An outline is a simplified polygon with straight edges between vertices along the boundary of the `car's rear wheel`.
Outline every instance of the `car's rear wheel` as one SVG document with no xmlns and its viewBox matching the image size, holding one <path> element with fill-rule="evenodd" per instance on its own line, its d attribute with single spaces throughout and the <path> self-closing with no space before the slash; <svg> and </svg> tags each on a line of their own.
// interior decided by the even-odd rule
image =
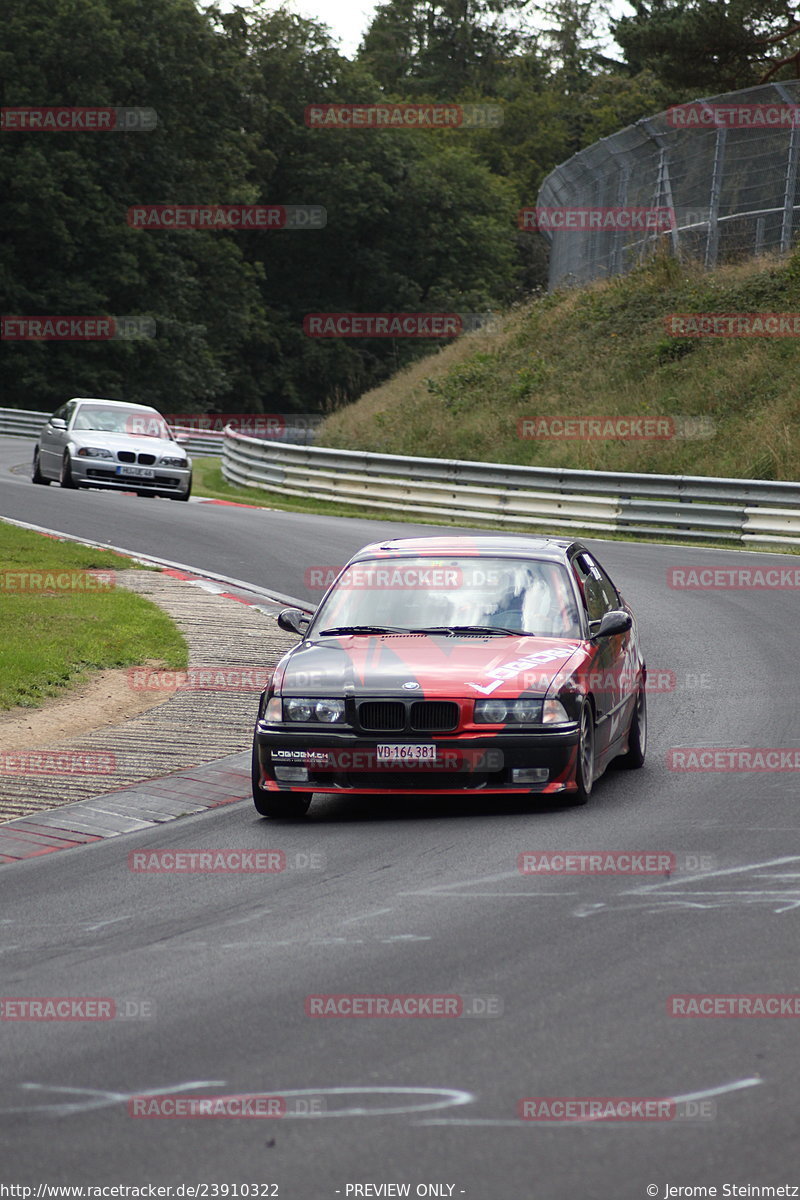
<svg viewBox="0 0 800 1200">
<path fill-rule="evenodd" d="M 71 468 L 71 462 L 69 452 L 65 449 L 62 459 L 59 480 L 60 487 L 67 489 L 74 489 L 78 487 L 73 478 Z"/>
<path fill-rule="evenodd" d="M 49 486 L 51 481 L 43 476 L 41 472 L 39 448 L 34 451 L 31 479 L 34 484 Z"/>
<path fill-rule="evenodd" d="M 576 748 L 577 754 L 575 782 L 577 791 L 564 794 L 563 801 L 568 806 L 581 806 L 586 804 L 591 794 L 594 780 L 595 762 L 595 732 L 593 712 L 590 702 L 585 702 L 581 710 L 579 739 Z"/>
<path fill-rule="evenodd" d="M 629 732 L 628 751 L 616 760 L 617 765 L 625 769 L 638 769 L 644 765 L 647 742 L 647 718 L 646 695 L 644 684 L 642 684 L 638 694 Z"/>
<path fill-rule="evenodd" d="M 257 748 L 254 741 L 252 757 L 252 791 L 255 808 L 261 816 L 270 817 L 299 818 L 305 815 L 311 803 L 313 793 L 281 791 L 270 791 L 261 787 Z"/>
</svg>

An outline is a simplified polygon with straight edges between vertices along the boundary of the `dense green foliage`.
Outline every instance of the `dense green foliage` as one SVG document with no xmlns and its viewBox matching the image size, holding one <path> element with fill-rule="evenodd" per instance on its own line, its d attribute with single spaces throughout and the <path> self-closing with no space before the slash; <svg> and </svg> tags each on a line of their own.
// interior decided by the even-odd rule
<svg viewBox="0 0 800 1200">
<path fill-rule="evenodd" d="M 4 105 L 125 106 L 155 108 L 159 124 L 150 132 L 104 133 L 3 132 L 0 136 L 0 290 L 3 313 L 14 315 L 143 315 L 156 320 L 157 337 L 132 341 L 5 341 L 0 359 L 0 405 L 49 410 L 71 395 L 102 395 L 157 405 L 164 412 L 316 411 L 345 403 L 433 348 L 432 343 L 399 339 L 310 339 L 302 330 L 308 312 L 476 312 L 508 306 L 543 285 L 546 275 L 545 242 L 516 228 L 516 208 L 534 203 L 543 175 L 583 146 L 684 96 L 688 85 L 704 92 L 750 80 L 760 61 L 754 39 L 785 24 L 786 4 L 770 1 L 654 0 L 617 25 L 626 60 L 609 58 L 597 29 L 603 12 L 596 0 L 553 0 L 536 10 L 529 0 L 389 0 L 379 7 L 358 55 L 343 57 L 325 26 L 278 9 L 201 10 L 188 0 L 5 0 L 0 60 Z M 324 205 L 328 226 L 310 232 L 137 231 L 125 221 L 129 206 L 157 204 L 274 203 Z M 311 130 L 304 121 L 307 104 L 372 101 L 492 102 L 502 108 L 502 125 L 468 130 Z M 704 66 L 681 49 L 701 26 L 722 48 Z M 683 77 L 673 75 L 675 54 L 686 64 Z"/>
</svg>

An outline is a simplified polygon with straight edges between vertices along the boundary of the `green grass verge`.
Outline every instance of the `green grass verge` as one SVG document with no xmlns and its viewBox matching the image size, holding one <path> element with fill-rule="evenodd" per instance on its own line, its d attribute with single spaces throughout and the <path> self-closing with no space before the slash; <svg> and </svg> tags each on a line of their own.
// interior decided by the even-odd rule
<svg viewBox="0 0 800 1200">
<path fill-rule="evenodd" d="M 4 633 L 0 645 L 0 711 L 19 706 L 35 708 L 86 679 L 91 672 L 106 668 L 121 668 L 158 660 L 171 669 L 184 669 L 189 661 L 185 639 L 169 617 L 150 600 L 115 586 L 86 587 L 85 571 L 112 572 L 136 567 L 134 561 L 110 551 L 63 542 L 0 521 L 0 627 Z M 47 582 L 56 584 L 53 591 L 43 590 Z M 41 574 L 41 585 L 30 577 Z M 61 578 L 47 580 L 47 574 Z"/>
</svg>

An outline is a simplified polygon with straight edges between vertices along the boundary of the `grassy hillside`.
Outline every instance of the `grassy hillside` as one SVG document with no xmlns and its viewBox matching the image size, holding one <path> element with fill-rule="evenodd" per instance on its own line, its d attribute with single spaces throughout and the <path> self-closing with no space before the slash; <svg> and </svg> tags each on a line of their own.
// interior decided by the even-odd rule
<svg viewBox="0 0 800 1200">
<path fill-rule="evenodd" d="M 332 416 L 323 425 L 316 444 L 403 454 L 592 469 L 798 480 L 800 476 L 800 340 L 796 338 L 676 338 L 666 333 L 664 318 L 673 313 L 800 313 L 800 248 L 791 257 L 753 260 L 708 273 L 665 256 L 656 259 L 626 277 L 542 297 L 498 320 L 496 332 L 471 334 L 418 362 Z M 711 435 L 682 437 L 653 441 L 522 440 L 518 434 L 519 419 L 543 416 L 705 418 Z"/>
</svg>

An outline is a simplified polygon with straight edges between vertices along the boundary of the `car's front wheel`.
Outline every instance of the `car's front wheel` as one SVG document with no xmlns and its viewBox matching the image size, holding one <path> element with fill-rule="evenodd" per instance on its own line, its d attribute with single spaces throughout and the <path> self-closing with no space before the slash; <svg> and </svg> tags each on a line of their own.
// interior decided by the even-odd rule
<svg viewBox="0 0 800 1200">
<path fill-rule="evenodd" d="M 577 755 L 575 778 L 576 791 L 564 794 L 564 803 L 573 806 L 585 805 L 591 794 L 594 780 L 595 764 L 595 730 L 593 712 L 590 702 L 585 702 L 581 710 L 579 739 L 576 747 Z"/>
<path fill-rule="evenodd" d="M 636 705 L 630 726 L 628 742 L 628 751 L 616 759 L 617 765 L 625 769 L 638 769 L 644 765 L 647 742 L 647 713 L 645 688 L 642 683 L 637 698 Z"/>
<path fill-rule="evenodd" d="M 60 488 L 74 489 L 78 486 L 73 479 L 69 452 L 65 450 L 63 455 L 59 479 Z"/>
<path fill-rule="evenodd" d="M 34 484 L 49 486 L 50 480 L 43 476 L 41 469 L 39 448 L 34 451 L 31 479 Z"/>
<path fill-rule="evenodd" d="M 281 791 L 270 791 L 261 787 L 257 747 L 254 741 L 252 756 L 252 791 L 255 808 L 261 816 L 271 817 L 299 818 L 305 815 L 311 803 L 312 793 Z"/>
</svg>

